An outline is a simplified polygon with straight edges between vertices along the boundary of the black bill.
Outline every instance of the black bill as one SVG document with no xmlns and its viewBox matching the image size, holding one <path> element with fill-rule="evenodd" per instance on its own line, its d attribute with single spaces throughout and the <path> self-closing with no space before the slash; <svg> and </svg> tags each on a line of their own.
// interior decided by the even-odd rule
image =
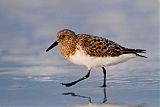
<svg viewBox="0 0 160 107">
<path fill-rule="evenodd" d="M 47 52 L 53 48 L 58 45 L 58 42 L 56 41 L 45 51 Z"/>
</svg>

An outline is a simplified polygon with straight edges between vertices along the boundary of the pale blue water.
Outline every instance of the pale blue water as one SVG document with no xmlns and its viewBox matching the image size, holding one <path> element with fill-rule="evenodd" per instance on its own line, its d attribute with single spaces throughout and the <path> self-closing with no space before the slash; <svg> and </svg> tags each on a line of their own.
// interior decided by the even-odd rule
<svg viewBox="0 0 160 107">
<path fill-rule="evenodd" d="M 64 87 L 59 83 L 72 81 L 77 79 L 86 74 L 86 69 L 82 67 L 77 66 L 73 66 L 72 64 L 66 62 L 60 58 L 56 58 L 57 55 L 51 56 L 49 52 L 49 56 L 41 55 L 37 55 L 34 61 L 33 62 L 27 59 L 34 59 L 32 55 L 35 57 L 33 54 L 29 55 L 18 55 L 14 54 L 14 58 L 7 61 L 2 60 L 0 61 L 1 65 L 0 80 L 0 106 L 3 107 L 49 107 L 53 106 L 57 107 L 68 106 L 68 107 L 73 106 L 87 106 L 89 103 L 94 104 L 93 106 L 103 107 L 102 103 L 105 97 L 106 96 L 106 100 L 105 104 L 111 104 L 106 107 L 114 106 L 118 106 L 123 107 L 127 106 L 132 107 L 130 106 L 141 107 L 158 107 L 159 103 L 158 104 L 159 96 L 159 77 L 158 72 L 159 72 L 158 68 L 147 69 L 139 67 L 131 70 L 126 67 L 126 69 L 123 69 L 120 67 L 125 65 L 125 64 L 114 66 L 122 69 L 116 68 L 118 69 L 108 68 L 108 77 L 107 82 L 108 86 L 106 89 L 106 95 L 104 93 L 104 89 L 99 87 L 103 82 L 103 74 L 101 69 L 94 69 L 89 79 L 69 88 Z M 140 59 L 138 60 L 133 60 L 128 62 L 135 62 L 132 64 L 128 64 L 129 68 L 135 68 L 133 64 L 139 63 L 144 65 L 151 60 L 147 59 Z M 23 58 L 27 57 L 26 62 L 19 61 L 22 60 L 15 57 L 20 56 Z M 13 53 L 9 53 L 7 54 L 3 54 L 3 58 L 8 56 L 12 57 Z M 41 61 L 40 59 L 43 59 L 44 56 L 51 59 Z M 72 93 L 76 96 L 71 96 Z M 59 62 L 57 64 L 53 64 L 57 62 L 55 61 Z M 152 63 L 156 63 L 153 60 Z M 70 94 L 68 95 L 62 95 L 64 94 Z"/>
<path fill-rule="evenodd" d="M 30 0 L 24 1 L 15 0 L 11 1 L 3 0 L 0 3 L 0 84 L 0 107 L 76 107 L 145 107 L 159 107 L 159 73 L 160 69 L 159 64 L 159 52 L 158 11 L 158 0 L 151 1 L 141 0 L 133 0 L 135 1 L 123 0 L 118 1 L 112 0 L 98 2 L 94 0 L 90 1 L 72 1 L 57 0 L 52 1 L 48 0 L 43 1 L 39 0 Z M 101 69 L 93 69 L 90 78 L 72 87 L 67 88 L 61 85 L 62 82 L 71 82 L 83 76 L 87 73 L 87 69 L 84 67 L 74 65 L 64 60 L 60 55 L 57 47 L 53 50 L 47 53 L 45 51 L 48 47 L 55 39 L 56 32 L 63 28 L 68 28 L 72 29 L 77 33 L 86 33 L 103 36 L 103 37 L 108 38 L 126 47 L 139 48 L 146 49 L 148 53 L 144 54 L 149 58 L 144 58 L 134 59 L 122 64 L 107 68 L 107 82 L 108 86 L 106 89 L 98 87 L 103 84 L 103 74 Z"/>
</svg>

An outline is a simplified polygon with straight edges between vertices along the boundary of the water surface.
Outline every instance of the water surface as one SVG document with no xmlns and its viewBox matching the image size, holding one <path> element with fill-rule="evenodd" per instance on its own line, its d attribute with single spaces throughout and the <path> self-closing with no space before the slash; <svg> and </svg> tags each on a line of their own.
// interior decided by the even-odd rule
<svg viewBox="0 0 160 107">
<path fill-rule="evenodd" d="M 159 70 L 160 72 L 159 61 L 159 33 L 158 0 L 107 0 L 103 0 L 100 2 L 96 0 L 89 1 L 79 0 L 75 1 L 55 0 L 54 1 L 48 0 L 0 0 L 0 18 L 1 16 L 0 25 L 0 107 L 159 107 Z M 90 78 L 72 87 L 67 88 L 61 85 L 62 82 L 71 82 L 83 76 L 87 73 L 87 69 L 85 67 L 73 65 L 62 58 L 58 51 L 59 47 L 57 47 L 53 50 L 47 53 L 45 51 L 49 45 L 53 43 L 56 37 L 56 32 L 63 28 L 69 28 L 73 30 L 77 33 L 87 33 L 104 37 L 112 40 L 128 48 L 137 48 L 146 49 L 148 53 L 144 54 L 149 58 L 142 58 L 134 59 L 122 64 L 107 68 L 107 81 L 108 87 L 104 88 L 100 88 L 103 82 L 103 73 L 101 68 L 92 70 Z"/>
</svg>

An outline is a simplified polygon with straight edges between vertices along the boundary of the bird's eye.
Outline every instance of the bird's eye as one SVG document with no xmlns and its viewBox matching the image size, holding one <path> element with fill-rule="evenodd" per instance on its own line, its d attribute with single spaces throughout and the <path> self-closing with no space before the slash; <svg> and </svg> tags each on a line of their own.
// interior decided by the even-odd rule
<svg viewBox="0 0 160 107">
<path fill-rule="evenodd" d="M 66 37 L 64 36 L 66 35 L 62 35 L 62 38 Z"/>
</svg>

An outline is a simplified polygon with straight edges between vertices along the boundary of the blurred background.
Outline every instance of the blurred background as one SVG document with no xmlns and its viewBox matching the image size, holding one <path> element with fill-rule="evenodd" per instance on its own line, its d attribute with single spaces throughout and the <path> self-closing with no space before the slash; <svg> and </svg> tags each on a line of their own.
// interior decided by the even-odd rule
<svg viewBox="0 0 160 107">
<path fill-rule="evenodd" d="M 158 0 L 154 0 L 150 1 L 146 0 L 136 0 L 132 1 L 128 0 L 109 0 L 107 1 L 103 0 L 99 1 L 95 0 L 90 1 L 82 0 L 75 1 L 73 0 L 68 1 L 62 0 L 24 0 L 1 0 L 0 3 L 0 50 L 1 66 L 0 70 L 2 71 L 6 70 L 12 66 L 16 65 L 18 66 L 33 63 L 36 59 L 37 63 L 42 63 L 49 58 L 56 58 L 57 53 L 56 53 L 50 57 L 45 51 L 52 42 L 54 42 L 55 38 L 57 32 L 62 29 L 67 28 L 71 29 L 77 33 L 87 33 L 104 37 L 112 40 L 124 46 L 132 48 L 141 48 L 147 50 L 147 55 L 149 59 L 158 60 L 159 52 L 159 35 L 158 28 L 159 24 L 158 9 Z M 149 67 L 156 68 L 155 64 L 152 63 L 145 67 Z M 26 56 L 29 58 L 24 58 L 23 55 Z M 43 60 L 41 58 L 46 55 Z"/>
<path fill-rule="evenodd" d="M 57 47 L 53 51 L 46 53 L 45 51 L 54 41 L 56 37 L 56 33 L 60 30 L 66 28 L 73 30 L 76 33 L 86 33 L 104 37 L 114 41 L 126 47 L 146 49 L 148 53 L 144 54 L 149 58 L 145 59 L 141 58 L 136 60 L 133 60 L 123 64 L 108 68 L 108 80 L 112 87 L 112 84 L 114 89 L 116 87 L 124 89 L 128 88 L 152 90 L 157 90 L 152 97 L 153 101 L 148 100 L 153 104 L 158 105 L 158 95 L 157 91 L 159 90 L 159 70 L 160 72 L 159 61 L 160 46 L 159 41 L 159 0 L 94 0 L 21 0 L 0 0 L 0 80 L 0 89 L 2 93 L 0 95 L 1 104 L 6 106 L 8 99 L 12 100 L 11 104 L 16 105 L 24 105 L 16 101 L 15 104 L 13 99 L 18 97 L 9 97 L 10 89 L 25 88 L 33 82 L 27 82 L 32 80 L 41 81 L 52 82 L 59 85 L 60 81 L 71 81 L 85 74 L 86 70 L 85 68 L 73 65 L 63 59 L 60 55 Z M 101 70 L 97 69 L 93 73 L 93 77 L 89 82 L 96 82 L 97 84 L 102 81 Z M 48 89 L 40 85 L 35 89 Z M 23 97 L 21 97 L 18 99 L 27 99 Z M 19 91 L 15 93 L 21 95 Z M 51 86 L 50 88 L 55 88 L 55 86 Z M 23 83 L 27 83 L 25 87 Z M 62 99 L 62 96 L 57 98 Z M 71 77 L 71 80 L 67 79 Z M 83 86 L 87 84 L 84 83 Z"/>
</svg>

